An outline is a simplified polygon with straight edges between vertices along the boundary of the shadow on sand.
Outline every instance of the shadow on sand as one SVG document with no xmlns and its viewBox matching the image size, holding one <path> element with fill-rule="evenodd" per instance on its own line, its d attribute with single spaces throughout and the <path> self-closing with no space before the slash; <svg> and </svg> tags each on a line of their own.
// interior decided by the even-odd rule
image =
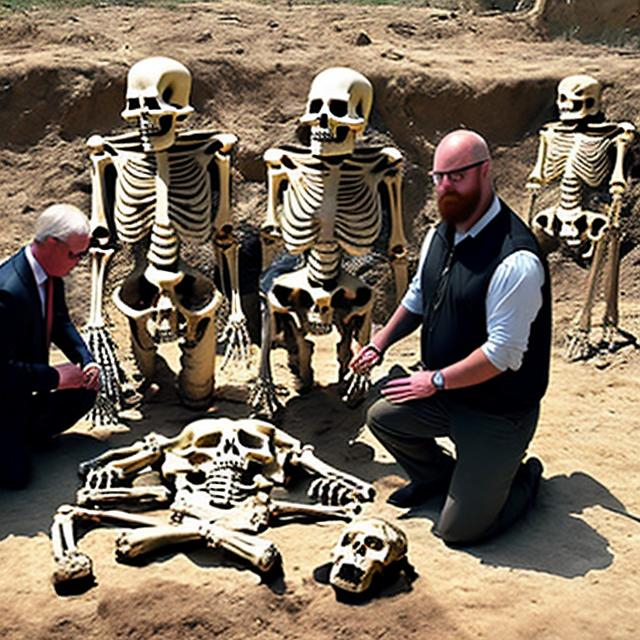
<svg viewBox="0 0 640 640">
<path fill-rule="evenodd" d="M 610 549 L 608 540 L 579 516 L 587 509 L 598 506 L 616 513 L 621 517 L 635 520 L 636 516 L 627 512 L 624 506 L 607 488 L 592 477 L 582 472 L 575 472 L 568 476 L 559 475 L 542 480 L 535 508 L 510 530 L 497 538 L 475 546 L 460 549 L 476 557 L 485 565 L 531 570 L 567 578 L 581 577 L 594 570 L 603 570 L 612 564 L 614 556 Z M 433 522 L 437 520 L 443 498 L 432 500 L 421 507 L 413 509 L 401 518 L 425 518 Z"/>
</svg>

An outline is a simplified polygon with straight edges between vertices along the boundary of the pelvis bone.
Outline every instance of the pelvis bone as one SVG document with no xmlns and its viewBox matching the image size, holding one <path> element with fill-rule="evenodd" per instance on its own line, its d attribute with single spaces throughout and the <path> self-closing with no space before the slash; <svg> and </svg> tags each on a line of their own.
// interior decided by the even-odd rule
<svg viewBox="0 0 640 640">
<path fill-rule="evenodd" d="M 129 319 L 134 353 L 142 375 L 151 379 L 155 371 L 155 357 L 157 345 L 179 339 L 182 353 L 178 384 L 181 397 L 185 403 L 194 406 L 206 403 L 211 396 L 214 384 L 215 342 L 215 316 L 223 296 L 214 289 L 212 283 L 204 277 L 183 272 L 163 271 L 149 265 L 142 276 L 139 272 L 130 277 L 114 292 L 113 299 L 119 310 Z"/>
<path fill-rule="evenodd" d="M 316 335 L 330 333 L 333 322 L 346 326 L 354 316 L 368 313 L 372 304 L 372 290 L 359 279 L 343 271 L 334 288 L 328 289 L 309 283 L 307 269 L 302 269 L 281 276 L 277 278 L 269 294 L 269 300 L 272 310 L 277 313 L 295 313 L 304 332 L 309 332 Z"/>
</svg>

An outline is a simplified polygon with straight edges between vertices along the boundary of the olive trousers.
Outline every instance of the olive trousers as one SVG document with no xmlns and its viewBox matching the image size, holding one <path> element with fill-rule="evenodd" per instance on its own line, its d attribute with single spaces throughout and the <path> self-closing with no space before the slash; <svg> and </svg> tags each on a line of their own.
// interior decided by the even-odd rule
<svg viewBox="0 0 640 640">
<path fill-rule="evenodd" d="M 379 395 L 367 412 L 367 424 L 370 430 L 404 469 L 413 483 L 429 483 L 450 478 L 446 500 L 433 531 L 449 545 L 464 545 L 482 541 L 505 530 L 527 511 L 535 496 L 536 487 L 521 463 L 535 431 L 539 414 L 539 406 L 518 415 L 500 415 L 474 410 L 452 401 L 445 390 L 428 398 L 394 405 Z M 433 439 L 447 435 L 455 446 L 455 461 Z M 391 377 L 399 377 L 398 367 L 394 367 Z"/>
</svg>

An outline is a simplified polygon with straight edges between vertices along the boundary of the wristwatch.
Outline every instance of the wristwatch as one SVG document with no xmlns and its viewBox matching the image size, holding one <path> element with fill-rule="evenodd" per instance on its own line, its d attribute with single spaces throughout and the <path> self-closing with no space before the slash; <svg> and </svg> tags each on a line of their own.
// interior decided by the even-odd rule
<svg viewBox="0 0 640 640">
<path fill-rule="evenodd" d="M 443 391 L 445 388 L 445 380 L 441 370 L 435 370 L 432 376 L 431 382 L 437 391 Z"/>
</svg>

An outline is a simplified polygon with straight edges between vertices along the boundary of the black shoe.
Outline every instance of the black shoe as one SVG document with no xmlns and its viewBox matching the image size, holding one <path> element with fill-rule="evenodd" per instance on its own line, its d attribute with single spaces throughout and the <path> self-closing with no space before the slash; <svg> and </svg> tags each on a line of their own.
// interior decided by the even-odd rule
<svg viewBox="0 0 640 640">
<path fill-rule="evenodd" d="M 535 457 L 531 457 L 520 468 L 519 473 L 521 474 L 522 480 L 529 489 L 529 500 L 528 498 L 529 507 L 531 507 L 535 504 L 540 484 L 541 477 L 543 472 L 543 466 L 540 460 Z"/>
<path fill-rule="evenodd" d="M 432 497 L 443 493 L 448 487 L 450 480 L 450 475 L 445 475 L 427 483 L 421 483 L 411 482 L 390 494 L 386 501 L 387 503 L 400 508 L 410 508 L 422 504 Z"/>
</svg>

